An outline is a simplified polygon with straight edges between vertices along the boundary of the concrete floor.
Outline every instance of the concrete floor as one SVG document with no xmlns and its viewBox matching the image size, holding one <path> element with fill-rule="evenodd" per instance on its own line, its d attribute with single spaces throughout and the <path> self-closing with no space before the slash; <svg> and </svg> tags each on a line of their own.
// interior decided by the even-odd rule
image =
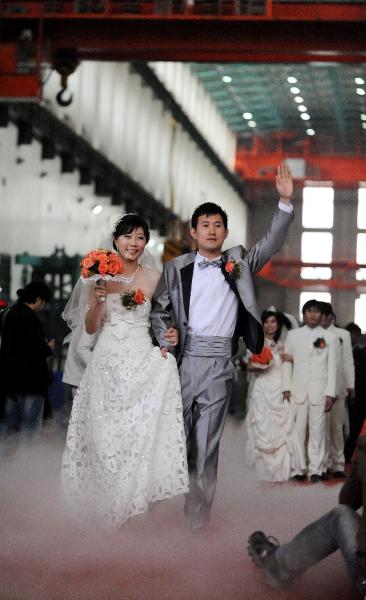
<svg viewBox="0 0 366 600">
<path fill-rule="evenodd" d="M 182 513 L 182 498 L 157 505 L 149 514 L 129 521 L 119 532 L 104 533 L 94 527 L 73 523 L 63 514 L 57 503 L 57 490 L 62 440 L 51 432 L 46 433 L 42 447 L 0 465 L 0 549 L 0 596 L 1 600 L 219 600 L 267 599 L 280 600 L 348 600 L 354 596 L 339 552 L 315 567 L 287 590 L 274 591 L 267 588 L 258 569 L 253 564 L 246 553 L 246 541 L 252 530 L 261 529 L 283 541 L 289 540 L 299 529 L 337 504 L 339 485 L 324 485 L 258 484 L 245 466 L 243 429 L 228 422 L 222 443 L 217 497 L 210 527 L 204 534 L 193 534 L 187 529 Z"/>
</svg>

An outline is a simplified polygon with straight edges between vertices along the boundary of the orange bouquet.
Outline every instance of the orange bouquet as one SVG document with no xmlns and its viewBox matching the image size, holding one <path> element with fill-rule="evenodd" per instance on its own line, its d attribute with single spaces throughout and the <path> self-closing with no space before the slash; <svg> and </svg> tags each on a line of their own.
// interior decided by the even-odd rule
<svg viewBox="0 0 366 600">
<path fill-rule="evenodd" d="M 110 250 L 99 249 L 90 252 L 84 256 L 81 262 L 81 277 L 84 279 L 97 278 L 105 278 L 114 277 L 123 273 L 124 269 L 123 263 L 120 257 Z"/>
<path fill-rule="evenodd" d="M 250 360 L 256 367 L 261 368 L 265 367 L 270 365 L 270 364 L 273 359 L 273 355 L 269 347 L 268 346 L 264 346 L 262 352 L 258 354 L 253 354 L 250 358 Z"/>
</svg>

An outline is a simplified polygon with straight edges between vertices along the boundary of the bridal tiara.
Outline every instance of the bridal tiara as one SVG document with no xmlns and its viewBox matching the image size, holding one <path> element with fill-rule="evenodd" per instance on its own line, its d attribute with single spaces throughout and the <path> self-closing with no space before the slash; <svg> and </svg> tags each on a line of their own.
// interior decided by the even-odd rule
<svg viewBox="0 0 366 600">
<path fill-rule="evenodd" d="M 274 312 L 276 313 L 281 312 L 273 305 L 272 305 L 267 308 L 266 308 L 265 312 Z"/>
<path fill-rule="evenodd" d="M 132 213 L 125 213 L 123 214 L 114 222 L 111 234 L 113 237 L 115 233 L 118 226 L 121 222 L 126 216 L 132 216 L 130 215 L 138 216 L 140 216 L 136 213 L 130 212 Z"/>
</svg>

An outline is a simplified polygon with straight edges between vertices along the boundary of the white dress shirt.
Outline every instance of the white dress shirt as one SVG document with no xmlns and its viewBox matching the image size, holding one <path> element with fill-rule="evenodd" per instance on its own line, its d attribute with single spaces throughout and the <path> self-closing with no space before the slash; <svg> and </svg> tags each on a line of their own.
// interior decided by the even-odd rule
<svg viewBox="0 0 366 600">
<path fill-rule="evenodd" d="M 280 200 L 278 204 L 278 208 L 283 211 L 288 213 L 292 213 L 293 211 L 293 206 L 291 203 L 289 204 Z"/>
<path fill-rule="evenodd" d="M 232 337 L 234 333 L 235 329 L 238 311 L 238 300 L 236 296 L 225 279 L 221 269 L 215 266 L 208 266 L 203 269 L 198 268 L 198 263 L 206 259 L 197 252 L 194 265 L 190 301 L 188 329 L 188 333 L 194 335 Z"/>
</svg>

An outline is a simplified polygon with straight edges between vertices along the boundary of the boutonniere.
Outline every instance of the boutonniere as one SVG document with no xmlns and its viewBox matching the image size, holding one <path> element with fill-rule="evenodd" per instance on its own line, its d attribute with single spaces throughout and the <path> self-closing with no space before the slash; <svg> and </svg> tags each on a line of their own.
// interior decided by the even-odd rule
<svg viewBox="0 0 366 600">
<path fill-rule="evenodd" d="M 314 341 L 313 345 L 315 348 L 322 349 L 326 347 L 327 345 L 325 340 L 323 337 L 319 337 Z"/>
<path fill-rule="evenodd" d="M 121 294 L 120 297 L 122 305 L 128 310 L 135 310 L 138 305 L 145 303 L 145 296 L 143 290 L 137 289 Z"/>
<path fill-rule="evenodd" d="M 231 259 L 225 263 L 224 264 L 224 268 L 229 277 L 234 280 L 238 278 L 240 275 L 241 269 L 241 265 L 234 260 L 236 259 Z"/>
</svg>

